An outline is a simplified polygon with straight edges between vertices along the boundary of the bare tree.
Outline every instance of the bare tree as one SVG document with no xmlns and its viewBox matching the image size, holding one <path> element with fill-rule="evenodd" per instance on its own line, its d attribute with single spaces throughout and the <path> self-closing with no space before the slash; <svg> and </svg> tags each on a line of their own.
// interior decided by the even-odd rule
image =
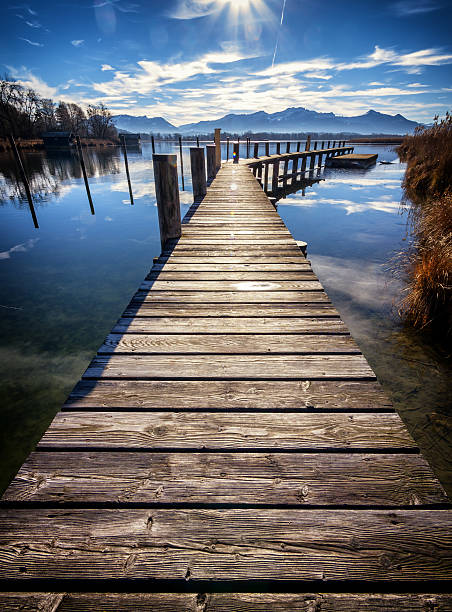
<svg viewBox="0 0 452 612">
<path fill-rule="evenodd" d="M 113 123 L 111 113 L 103 103 L 98 104 L 100 105 L 89 105 L 87 113 L 88 115 L 88 128 L 91 136 L 95 138 L 115 138 L 117 135 L 116 129 Z"/>
</svg>

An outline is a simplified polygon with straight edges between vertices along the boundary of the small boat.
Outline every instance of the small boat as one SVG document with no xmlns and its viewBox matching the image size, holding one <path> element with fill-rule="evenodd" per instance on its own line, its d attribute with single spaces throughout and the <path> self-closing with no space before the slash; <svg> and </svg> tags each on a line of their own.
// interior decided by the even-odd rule
<svg viewBox="0 0 452 612">
<path fill-rule="evenodd" d="M 380 162 L 378 163 L 385 165 L 389 165 L 395 163 L 392 161 L 386 161 L 380 160 Z"/>
</svg>

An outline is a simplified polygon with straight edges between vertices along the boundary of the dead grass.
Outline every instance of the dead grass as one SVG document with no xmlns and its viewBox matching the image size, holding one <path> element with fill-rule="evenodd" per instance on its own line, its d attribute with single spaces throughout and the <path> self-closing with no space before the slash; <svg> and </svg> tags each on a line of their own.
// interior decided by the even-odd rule
<svg viewBox="0 0 452 612">
<path fill-rule="evenodd" d="M 435 120 L 433 127 L 420 129 L 412 136 L 407 136 L 398 149 L 399 157 L 408 164 L 403 186 L 407 197 L 411 202 L 410 219 L 415 246 L 405 258 L 404 264 L 409 283 L 404 298 L 399 306 L 399 311 L 406 322 L 418 328 L 428 329 L 446 340 L 452 336 L 452 116 L 448 113 L 443 121 Z"/>
</svg>

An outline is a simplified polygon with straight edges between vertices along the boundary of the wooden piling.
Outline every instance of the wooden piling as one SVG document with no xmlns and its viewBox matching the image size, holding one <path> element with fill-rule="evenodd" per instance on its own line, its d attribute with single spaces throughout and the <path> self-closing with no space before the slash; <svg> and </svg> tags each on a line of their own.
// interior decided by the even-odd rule
<svg viewBox="0 0 452 612">
<path fill-rule="evenodd" d="M 76 138 L 76 142 L 81 166 L 85 185 L 86 190 L 89 203 L 92 216 L 95 215 L 94 205 L 93 204 L 90 191 L 87 175 L 84 161 L 83 154 L 81 146 L 80 138 L 77 134 Z"/>
<path fill-rule="evenodd" d="M 207 157 L 207 176 L 209 181 L 214 180 L 216 173 L 216 146 L 211 144 L 206 145 Z"/>
<path fill-rule="evenodd" d="M 155 136 L 151 135 L 152 152 L 154 155 L 155 153 L 155 144 L 154 137 Z"/>
<path fill-rule="evenodd" d="M 264 192 L 267 192 L 268 188 L 268 182 L 269 168 L 269 164 L 267 161 L 264 166 L 264 171 L 263 188 Z"/>
<path fill-rule="evenodd" d="M 199 147 L 199 136 L 197 136 L 196 139 L 196 146 Z"/>
<path fill-rule="evenodd" d="M 13 136 L 9 134 L 8 138 L 10 145 L 12 151 L 18 168 L 21 179 L 24 185 L 34 226 L 36 229 L 40 229 L 35 211 L 28 179 L 26 175 L 23 162 L 20 154 L 17 147 Z"/>
<path fill-rule="evenodd" d="M 226 146 L 226 158 L 228 162 L 229 160 L 229 137 L 227 137 Z"/>
<path fill-rule="evenodd" d="M 305 150 L 308 151 L 310 150 L 311 141 L 311 137 L 312 136 L 308 135 L 306 143 Z"/>
<path fill-rule="evenodd" d="M 165 154 L 154 154 L 153 159 L 156 195 L 158 212 L 161 245 L 163 251 L 166 243 L 170 240 L 176 239 L 181 236 L 181 221 L 177 169 L 177 156 Z"/>
<path fill-rule="evenodd" d="M 122 137 L 123 147 L 123 151 L 125 166 L 126 174 L 128 185 L 130 200 L 131 205 L 134 205 L 132 188 L 131 183 L 129 171 L 127 152 L 125 137 L 123 133 Z"/>
<path fill-rule="evenodd" d="M 279 168 L 280 162 L 277 160 L 273 162 L 272 185 L 272 189 L 271 190 L 273 195 L 277 195 L 276 194 L 278 190 Z"/>
<path fill-rule="evenodd" d="M 260 143 L 256 142 L 254 144 L 254 158 L 258 158 L 259 156 L 259 144 Z"/>
<path fill-rule="evenodd" d="M 239 161 L 239 156 L 240 146 L 239 141 L 233 143 L 233 161 L 234 163 L 238 163 Z"/>
<path fill-rule="evenodd" d="M 276 154 L 280 155 L 280 144 L 282 143 L 278 142 L 276 145 Z"/>
<path fill-rule="evenodd" d="M 206 179 L 206 171 L 204 149 L 200 147 L 192 147 L 190 150 L 190 156 L 193 192 L 194 199 L 199 199 L 205 196 L 207 190 Z"/>
<path fill-rule="evenodd" d="M 179 136 L 179 146 L 180 160 L 181 180 L 182 184 L 182 188 L 183 192 L 185 190 L 184 183 L 184 175 L 183 162 L 182 143 L 181 136 Z"/>
<path fill-rule="evenodd" d="M 215 150 L 215 175 L 221 167 L 221 138 L 220 134 L 221 130 L 220 128 L 215 128 L 214 134 Z"/>
<path fill-rule="evenodd" d="M 269 143 L 267 140 L 265 143 L 265 156 L 269 157 L 268 156 L 270 155 L 269 150 Z"/>
</svg>

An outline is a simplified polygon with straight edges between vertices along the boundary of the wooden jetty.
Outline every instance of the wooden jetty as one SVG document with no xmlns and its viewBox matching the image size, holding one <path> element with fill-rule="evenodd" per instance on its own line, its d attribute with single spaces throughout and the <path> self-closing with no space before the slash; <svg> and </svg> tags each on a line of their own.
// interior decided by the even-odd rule
<svg viewBox="0 0 452 612">
<path fill-rule="evenodd" d="M 181 237 L 167 245 L 62 408 L 3 496 L 0 544 L 1 610 L 74 610 L 243 611 L 451 611 L 452 599 L 447 593 L 452 575 L 451 542 L 451 508 L 442 488 L 380 386 L 375 376 L 294 240 L 246 164 L 229 164 L 222 166 L 203 200 L 193 205 L 184 219 Z"/>
</svg>

